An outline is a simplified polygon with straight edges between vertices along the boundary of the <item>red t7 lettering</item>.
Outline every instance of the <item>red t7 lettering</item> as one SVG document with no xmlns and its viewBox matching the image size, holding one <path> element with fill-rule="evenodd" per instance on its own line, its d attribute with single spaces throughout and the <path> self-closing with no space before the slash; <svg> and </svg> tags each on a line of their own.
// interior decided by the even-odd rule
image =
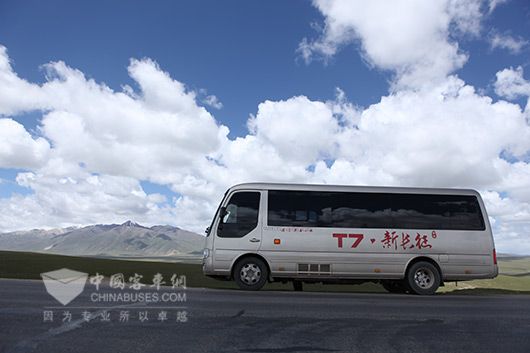
<svg viewBox="0 0 530 353">
<path fill-rule="evenodd" d="M 347 236 L 347 234 L 334 233 L 332 236 L 338 239 L 338 247 L 341 248 L 343 247 L 343 238 L 346 238 Z"/>
<path fill-rule="evenodd" d="M 356 248 L 360 243 L 363 240 L 364 236 L 363 234 L 349 234 L 349 238 L 356 238 L 356 239 L 351 248 Z"/>
<path fill-rule="evenodd" d="M 338 247 L 341 248 L 343 247 L 343 239 L 346 238 L 355 238 L 355 240 L 351 248 L 356 248 L 360 243 L 363 240 L 364 236 L 363 234 L 353 234 L 337 233 L 333 233 L 332 236 L 338 240 Z"/>
</svg>

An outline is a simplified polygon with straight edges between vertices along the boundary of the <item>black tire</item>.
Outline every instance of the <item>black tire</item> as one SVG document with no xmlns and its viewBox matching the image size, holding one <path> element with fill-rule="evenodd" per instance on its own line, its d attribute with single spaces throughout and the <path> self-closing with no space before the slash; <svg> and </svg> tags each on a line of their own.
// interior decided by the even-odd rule
<svg viewBox="0 0 530 353">
<path fill-rule="evenodd" d="M 403 281 L 384 281 L 383 280 L 382 285 L 387 291 L 391 293 L 402 294 L 407 292 L 407 287 Z"/>
<path fill-rule="evenodd" d="M 234 269 L 233 276 L 236 283 L 241 289 L 255 291 L 260 289 L 264 286 L 267 281 L 268 275 L 268 270 L 264 262 L 258 258 L 252 257 L 248 257 L 239 261 L 236 265 Z"/>
<path fill-rule="evenodd" d="M 409 290 L 412 293 L 420 295 L 427 295 L 434 294 L 438 288 L 441 282 L 440 274 L 437 268 L 433 264 L 426 262 L 421 261 L 414 264 L 408 269 L 406 279 L 406 283 Z"/>
</svg>

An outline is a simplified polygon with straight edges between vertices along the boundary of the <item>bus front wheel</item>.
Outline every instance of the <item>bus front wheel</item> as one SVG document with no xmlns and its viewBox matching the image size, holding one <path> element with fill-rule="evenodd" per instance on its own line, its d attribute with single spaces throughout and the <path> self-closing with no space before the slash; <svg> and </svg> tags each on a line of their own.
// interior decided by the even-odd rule
<svg viewBox="0 0 530 353">
<path fill-rule="evenodd" d="M 440 274 L 437 268 L 432 264 L 428 262 L 421 261 L 412 265 L 407 272 L 406 281 L 408 289 L 413 293 L 421 295 L 425 295 L 434 294 L 438 288 L 441 282 Z"/>
<path fill-rule="evenodd" d="M 249 257 L 241 260 L 237 263 L 234 269 L 234 279 L 236 283 L 241 289 L 248 290 L 258 290 L 262 288 L 265 284 L 267 280 L 268 276 L 268 271 L 266 266 L 263 261 L 257 258 L 253 257 Z"/>
</svg>

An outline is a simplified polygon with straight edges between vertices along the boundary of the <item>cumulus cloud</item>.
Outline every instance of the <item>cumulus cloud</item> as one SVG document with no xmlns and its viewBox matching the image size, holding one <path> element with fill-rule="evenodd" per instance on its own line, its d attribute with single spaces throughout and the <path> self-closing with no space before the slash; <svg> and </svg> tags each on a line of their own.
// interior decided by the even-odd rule
<svg viewBox="0 0 530 353">
<path fill-rule="evenodd" d="M 335 143 L 333 137 L 339 131 L 339 126 L 330 109 L 325 103 L 311 101 L 302 95 L 285 101 L 275 102 L 267 101 L 259 105 L 257 115 L 248 121 L 249 131 L 267 145 L 274 146 L 279 155 L 285 160 L 291 163 L 299 163 L 305 166 L 312 164 L 318 159 L 326 156 L 333 148 Z"/>
<path fill-rule="evenodd" d="M 37 173 L 32 172 L 18 173 L 17 184 L 33 189 L 35 193 L 25 196 L 15 195 L 8 199 L 0 199 L 0 222 L 4 229 L 25 229 L 29 227 L 64 227 L 72 225 L 85 225 L 101 223 L 121 223 L 125 220 L 130 218 L 151 222 L 158 220 L 162 222 L 164 218 L 168 219 L 169 213 L 152 201 L 156 196 L 145 194 L 137 180 L 129 177 L 104 175 L 93 175 L 82 170 L 72 171 L 69 176 L 58 177 L 53 174 L 41 170 Z"/>
<path fill-rule="evenodd" d="M 25 129 L 21 124 L 11 119 L 0 119 L 0 166 L 7 168 L 30 169 L 37 168 L 45 163 L 50 151 L 50 145 L 44 138 L 40 137 L 34 139 Z"/>
<path fill-rule="evenodd" d="M 46 98 L 39 86 L 20 79 L 12 69 L 11 62 L 7 53 L 7 48 L 1 45 L 0 46 L 0 117 L 18 114 L 22 112 L 46 107 Z"/>
<path fill-rule="evenodd" d="M 138 181 L 145 180 L 171 186 L 189 183 L 192 177 L 204 180 L 205 166 L 210 163 L 206 158 L 211 153 L 216 153 L 228 134 L 228 128 L 218 124 L 211 114 L 197 103 L 197 93 L 189 90 L 180 82 L 174 80 L 151 59 L 131 60 L 128 70 L 131 77 L 138 83 L 140 90 L 136 92 L 126 85 L 123 92 L 115 92 L 105 85 L 86 78 L 84 74 L 60 61 L 45 64 L 47 82 L 41 85 L 34 84 L 20 78 L 12 70 L 6 48 L 1 47 L 0 54 L 0 133 L 0 167 L 32 170 L 29 174 L 21 173 L 17 179 L 18 184 L 36 191 L 25 199 L 19 196 L 9 200 L 3 199 L 1 225 L 7 229 L 15 229 L 29 226 L 23 215 L 31 210 L 36 215 L 30 218 L 36 227 L 53 224 L 102 222 L 126 218 L 133 218 L 151 223 L 164 221 L 157 214 L 165 214 L 166 223 L 176 209 L 178 200 L 170 200 L 174 208 L 162 209 L 160 195 L 145 195 Z M 12 117 L 23 112 L 39 110 L 43 115 L 37 130 L 38 136 L 33 136 Z M 182 217 L 183 224 L 191 225 Z M 177 214 L 174 222 L 180 222 Z"/>
<path fill-rule="evenodd" d="M 481 96 L 475 93 L 474 89 L 455 77 L 449 77 L 444 85 L 424 91 L 403 91 L 386 97 L 378 104 L 371 107 L 363 112 L 359 127 L 354 133 L 359 138 L 349 138 L 349 141 L 357 141 L 360 145 L 350 149 L 344 158 L 359 160 L 357 151 L 371 151 L 365 155 L 378 163 L 383 170 L 391 171 L 399 185 L 406 182 L 418 185 L 465 185 L 478 187 L 488 185 L 498 178 L 496 164 L 500 151 L 507 150 L 518 156 L 524 155 L 530 146 L 528 126 L 518 106 L 503 102 L 493 103 L 490 98 Z"/>
<path fill-rule="evenodd" d="M 184 167 L 191 167 L 195 162 L 196 154 L 205 155 L 217 149 L 227 129 L 219 125 L 207 110 L 197 105 L 195 92 L 186 92 L 183 84 L 170 78 L 168 74 L 162 71 L 153 60 L 131 60 L 128 73 L 139 83 L 141 91 L 133 96 L 128 92 L 115 92 L 106 86 L 86 79 L 80 71 L 70 68 L 64 62 L 57 62 L 46 65 L 48 82 L 39 87 L 37 95 L 25 94 L 28 100 L 27 109 L 41 109 L 44 114 L 39 130 L 53 146 L 52 154 L 60 156 L 66 163 L 84 163 L 92 172 L 114 175 L 124 175 L 140 179 L 147 179 L 155 171 L 160 174 L 176 172 Z M 39 149 L 35 156 L 46 158 L 46 141 L 41 138 L 33 140 L 19 123 L 3 118 L 4 131 L 14 139 Z M 34 86 L 17 77 L 14 87 Z M 11 111 L 0 105 L 0 113 L 8 115 Z M 1 81 L 0 87 L 10 87 L 11 82 Z M 2 162 L 1 167 L 13 167 Z M 7 132 L 7 125 L 11 131 Z"/>
<path fill-rule="evenodd" d="M 519 66 L 519 67 L 515 69 L 511 68 L 507 69 L 497 72 L 496 77 L 496 81 L 494 85 L 495 93 L 500 96 L 512 100 L 521 97 L 530 97 L 530 82 L 524 79 L 524 73 L 523 68 Z"/>
<path fill-rule="evenodd" d="M 433 2 L 402 0 L 404 1 L 379 1 L 345 0 L 334 1 L 324 0 L 314 0 L 314 4 L 325 17 L 325 26 L 320 37 L 315 40 L 304 39 L 299 46 L 299 52 L 308 63 L 315 57 L 331 58 L 342 46 L 355 42 L 359 44 L 363 58 L 371 65 L 386 70 L 391 70 L 396 74 L 395 83 L 397 88 L 406 87 L 417 87 L 427 82 L 442 79 L 455 70 L 462 67 L 467 59 L 467 55 L 459 50 L 457 42 L 451 40 L 450 33 L 451 25 L 463 33 L 478 34 L 480 25 L 480 1 L 459 2 L 450 0 Z"/>
</svg>

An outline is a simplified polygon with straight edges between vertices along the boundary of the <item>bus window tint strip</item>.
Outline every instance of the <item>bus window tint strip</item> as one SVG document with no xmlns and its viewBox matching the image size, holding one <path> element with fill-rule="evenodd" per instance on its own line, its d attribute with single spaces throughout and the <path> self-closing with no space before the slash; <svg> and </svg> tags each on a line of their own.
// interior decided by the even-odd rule
<svg viewBox="0 0 530 353">
<path fill-rule="evenodd" d="M 356 193 L 293 191 L 269 190 L 268 226 L 359 228 L 422 229 L 475 230 L 485 230 L 485 225 L 481 211 L 476 197 L 471 195 L 453 195 L 378 193 Z"/>
</svg>

